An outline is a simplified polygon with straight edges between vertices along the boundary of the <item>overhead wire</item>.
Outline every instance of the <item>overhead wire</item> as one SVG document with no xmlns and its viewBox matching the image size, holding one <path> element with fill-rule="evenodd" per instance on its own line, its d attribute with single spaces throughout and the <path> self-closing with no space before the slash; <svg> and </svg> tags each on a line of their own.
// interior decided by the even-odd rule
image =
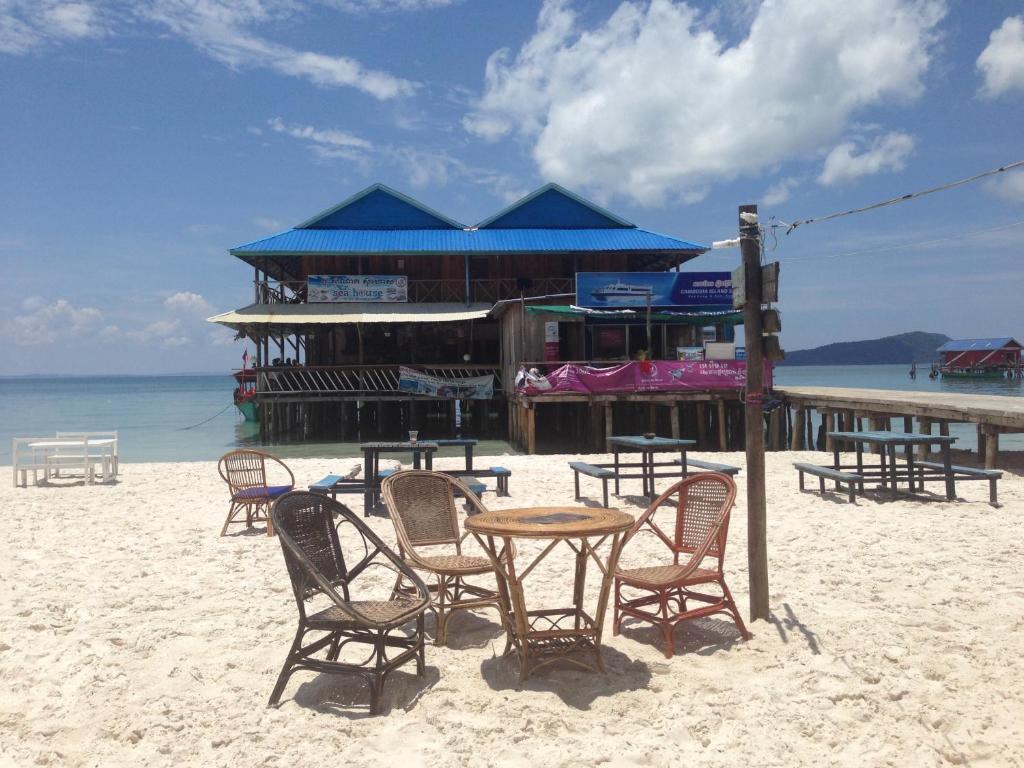
<svg viewBox="0 0 1024 768">
<path fill-rule="evenodd" d="M 797 220 L 787 225 L 780 223 L 788 227 L 786 234 L 789 234 L 799 227 L 814 223 L 818 223 L 838 218 L 866 212 L 886 207 L 967 184 L 1024 166 L 1024 159 L 1003 166 L 976 174 L 972 176 L 920 191 L 907 194 L 862 207 L 849 210 L 836 212 L 822 216 Z"/>
</svg>

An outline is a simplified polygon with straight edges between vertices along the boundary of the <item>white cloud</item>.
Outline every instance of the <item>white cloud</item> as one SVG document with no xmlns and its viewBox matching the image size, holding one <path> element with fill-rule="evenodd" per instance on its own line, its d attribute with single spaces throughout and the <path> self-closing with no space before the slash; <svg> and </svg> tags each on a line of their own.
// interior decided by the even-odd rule
<svg viewBox="0 0 1024 768">
<path fill-rule="evenodd" d="M 104 36 L 110 31 L 98 4 L 89 2 L 61 2 L 54 0 L 0 0 L 0 53 L 23 54 L 37 49 L 48 43 L 77 39 Z"/>
<path fill-rule="evenodd" d="M 919 97 L 945 4 L 940 0 L 859 0 L 837 13 L 833 0 L 779 0 L 760 4 L 747 30 L 730 46 L 710 27 L 711 20 L 686 3 L 669 0 L 622 3 L 606 22 L 584 30 L 568 0 L 545 0 L 532 38 L 514 55 L 505 48 L 494 53 L 487 62 L 484 93 L 463 124 L 471 132 L 491 141 L 514 133 L 532 145 L 533 157 L 543 177 L 590 191 L 604 199 L 620 193 L 643 203 L 658 203 L 667 195 L 680 198 L 717 181 L 762 172 L 790 159 L 813 156 L 827 148 L 864 109 L 886 102 L 903 102 Z"/>
<path fill-rule="evenodd" d="M 177 318 L 173 320 L 160 320 L 152 322 L 140 329 L 127 331 L 123 333 L 124 337 L 129 340 L 140 343 L 145 343 L 155 341 L 162 341 L 175 335 L 178 331 L 180 327 L 180 322 Z"/>
<path fill-rule="evenodd" d="M 239 3 L 228 0 L 154 0 L 140 13 L 146 18 L 163 24 L 174 33 L 184 38 L 202 52 L 234 69 L 269 68 L 282 74 L 304 78 L 321 87 L 354 87 L 382 100 L 410 94 L 416 89 L 414 83 L 382 71 L 367 68 L 351 57 L 298 50 L 258 36 L 251 29 L 257 25 L 289 18 L 302 7 L 291 0 L 245 0 Z"/>
<path fill-rule="evenodd" d="M 271 217 L 257 217 L 253 219 L 253 224 L 263 230 L 274 232 L 282 230 L 285 225 L 281 220 Z"/>
<path fill-rule="evenodd" d="M 412 11 L 438 8 L 451 5 L 458 0 L 325 0 L 327 4 L 348 12 L 379 12 Z"/>
<path fill-rule="evenodd" d="M 1024 203 L 1024 171 L 1016 170 L 1004 174 L 988 181 L 985 188 L 997 197 L 1012 203 Z"/>
<path fill-rule="evenodd" d="M 192 315 L 208 315 L 212 310 L 211 305 L 199 294 L 192 292 L 185 291 L 178 292 L 166 298 L 163 303 L 166 308 L 172 311 Z"/>
<path fill-rule="evenodd" d="M 342 158 L 357 161 L 365 160 L 366 153 L 374 148 L 372 143 L 349 133 L 335 129 L 319 129 L 312 126 L 286 123 L 280 116 L 268 120 L 268 126 L 274 131 L 305 141 L 312 151 L 320 157 L 329 158 Z"/>
<path fill-rule="evenodd" d="M 51 344 L 63 339 L 78 337 L 96 330 L 102 321 L 102 314 L 98 309 L 89 307 L 76 307 L 64 298 L 48 303 L 39 297 L 31 297 L 22 302 L 23 314 L 11 318 L 5 325 L 4 334 L 14 339 L 15 344 L 25 346 Z"/>
<path fill-rule="evenodd" d="M 765 192 L 762 197 L 762 204 L 769 206 L 778 205 L 790 199 L 792 190 L 796 188 L 799 183 L 797 179 L 793 177 L 786 177 L 771 185 Z"/>
<path fill-rule="evenodd" d="M 165 348 L 177 348 L 185 346 L 191 343 L 191 339 L 183 336 L 177 336 L 173 337 L 168 337 L 161 342 L 161 346 Z"/>
<path fill-rule="evenodd" d="M 1014 90 L 1024 90 L 1024 16 L 1013 16 L 1005 19 L 1002 25 L 991 33 L 989 43 L 979 56 L 976 65 L 985 80 L 980 92 L 984 96 L 993 98 Z"/>
<path fill-rule="evenodd" d="M 279 117 L 268 120 L 269 127 L 274 131 L 302 141 L 320 158 L 349 160 L 360 164 L 366 172 L 373 161 L 397 167 L 406 177 L 410 185 L 418 189 L 430 186 L 445 186 L 452 178 L 487 188 L 500 197 L 511 202 L 527 193 L 515 176 L 468 164 L 441 150 L 427 150 L 408 145 L 377 145 L 343 130 L 288 123 Z"/>
<path fill-rule="evenodd" d="M 905 167 L 907 159 L 914 149 L 915 139 L 906 133 L 891 132 L 885 135 L 877 137 L 871 142 L 870 147 L 858 153 L 859 143 L 850 139 L 837 145 L 826 157 L 822 171 L 818 179 L 819 183 L 828 186 L 851 181 L 864 176 L 885 172 L 900 171 Z"/>
</svg>

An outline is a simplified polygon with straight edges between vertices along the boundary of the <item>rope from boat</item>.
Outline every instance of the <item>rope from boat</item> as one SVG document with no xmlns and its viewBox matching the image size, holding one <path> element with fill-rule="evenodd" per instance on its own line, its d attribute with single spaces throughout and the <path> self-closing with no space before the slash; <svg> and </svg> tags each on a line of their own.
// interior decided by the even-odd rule
<svg viewBox="0 0 1024 768">
<path fill-rule="evenodd" d="M 234 403 L 229 404 L 216 414 L 196 424 L 189 426 L 179 428 L 175 431 L 185 431 L 193 429 L 211 421 L 218 417 L 230 408 L 234 407 Z"/>
</svg>

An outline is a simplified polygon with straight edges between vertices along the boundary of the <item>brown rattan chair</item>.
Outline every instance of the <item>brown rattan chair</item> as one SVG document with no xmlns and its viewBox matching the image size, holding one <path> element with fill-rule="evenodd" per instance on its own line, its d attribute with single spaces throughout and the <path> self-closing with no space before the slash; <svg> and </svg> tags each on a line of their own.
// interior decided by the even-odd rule
<svg viewBox="0 0 1024 768">
<path fill-rule="evenodd" d="M 504 616 L 497 591 L 467 582 L 465 578 L 495 573 L 489 558 L 483 555 L 467 555 L 462 553 L 462 544 L 469 532 L 460 532 L 459 516 L 454 497 L 456 490 L 463 496 L 468 510 L 473 514 L 487 511 L 477 496 L 460 480 L 441 473 L 422 470 L 407 470 L 390 475 L 382 482 L 382 495 L 396 532 L 400 554 L 411 567 L 428 572 L 436 577 L 435 582 L 428 585 L 432 596 L 431 608 L 436 617 L 435 643 L 443 646 L 446 642 L 448 620 L 453 611 L 489 607 L 495 607 L 504 624 Z M 395 586 L 396 593 L 402 593 L 406 588 L 400 577 Z"/>
<path fill-rule="evenodd" d="M 730 514 L 736 495 L 736 486 L 731 477 L 720 473 L 707 472 L 692 475 L 671 487 L 653 502 L 628 532 L 623 547 L 641 530 L 648 529 L 667 546 L 672 555 L 671 564 L 616 570 L 613 634 L 618 635 L 624 618 L 631 617 L 654 624 L 662 630 L 665 657 L 673 656 L 673 631 L 681 622 L 720 613 L 731 617 L 745 641 L 750 638 L 724 579 L 723 567 Z M 654 515 L 673 495 L 677 495 L 675 524 L 670 536 L 654 522 Z M 712 595 L 694 588 L 717 584 L 722 594 Z M 710 567 L 704 567 L 705 560 L 717 561 Z M 626 597 L 623 589 L 628 589 L 634 597 Z M 689 557 L 684 563 L 680 563 L 681 554 Z M 687 607 L 690 601 L 698 603 L 697 607 Z"/>
<path fill-rule="evenodd" d="M 220 535 L 225 536 L 230 524 L 244 522 L 249 529 L 257 522 L 267 522 L 267 535 L 273 535 L 273 525 L 270 514 L 270 507 L 275 499 L 292 490 L 295 482 L 293 473 L 279 458 L 265 452 L 248 449 L 243 449 L 230 452 L 221 457 L 218 464 L 218 471 L 229 487 L 231 498 L 228 515 Z M 267 474 L 268 461 L 281 467 L 289 475 L 289 484 L 268 485 Z M 235 519 L 243 510 L 245 514 L 245 520 Z"/>
<path fill-rule="evenodd" d="M 422 580 L 347 507 L 322 495 L 297 490 L 280 497 L 273 505 L 271 516 L 280 540 L 299 613 L 298 631 L 270 698 L 270 705 L 277 705 L 292 672 L 303 670 L 361 677 L 370 687 L 370 713 L 378 714 L 383 687 L 389 673 L 414 660 L 418 676 L 425 672 L 423 616 L 429 605 L 429 594 Z M 353 595 L 354 581 L 374 566 L 398 573 L 409 586 L 403 596 L 384 599 L 358 599 Z M 338 533 L 342 525 L 349 525 L 354 529 L 346 540 L 357 539 L 355 563 L 345 561 Z M 372 651 L 367 659 L 359 651 L 357 664 L 338 660 L 348 644 L 371 645 Z M 305 636 L 311 632 L 320 635 L 307 643 Z M 390 575 L 381 582 L 385 591 L 390 585 Z M 306 606 L 310 600 L 318 600 L 323 606 Z M 325 650 L 323 659 L 315 656 Z"/>
</svg>

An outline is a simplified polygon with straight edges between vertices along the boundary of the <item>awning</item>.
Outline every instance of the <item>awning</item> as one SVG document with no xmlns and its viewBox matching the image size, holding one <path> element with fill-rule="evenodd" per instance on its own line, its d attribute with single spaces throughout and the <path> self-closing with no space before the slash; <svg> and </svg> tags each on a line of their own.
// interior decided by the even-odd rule
<svg viewBox="0 0 1024 768">
<path fill-rule="evenodd" d="M 567 318 L 620 323 L 642 323 L 646 321 L 647 314 L 645 309 L 594 309 L 575 306 L 553 305 L 528 305 L 524 308 L 528 314 L 545 314 L 561 316 Z M 652 322 L 683 325 L 734 325 L 743 323 L 743 312 L 734 310 L 706 310 L 702 311 L 668 310 L 652 310 L 650 316 Z"/>
<path fill-rule="evenodd" d="M 255 304 L 208 318 L 208 322 L 217 323 L 238 330 L 254 325 L 308 325 L 362 323 L 425 323 L 462 321 L 485 318 L 492 305 L 485 303 L 464 304 L 454 303 L 306 303 L 302 304 Z"/>
</svg>

